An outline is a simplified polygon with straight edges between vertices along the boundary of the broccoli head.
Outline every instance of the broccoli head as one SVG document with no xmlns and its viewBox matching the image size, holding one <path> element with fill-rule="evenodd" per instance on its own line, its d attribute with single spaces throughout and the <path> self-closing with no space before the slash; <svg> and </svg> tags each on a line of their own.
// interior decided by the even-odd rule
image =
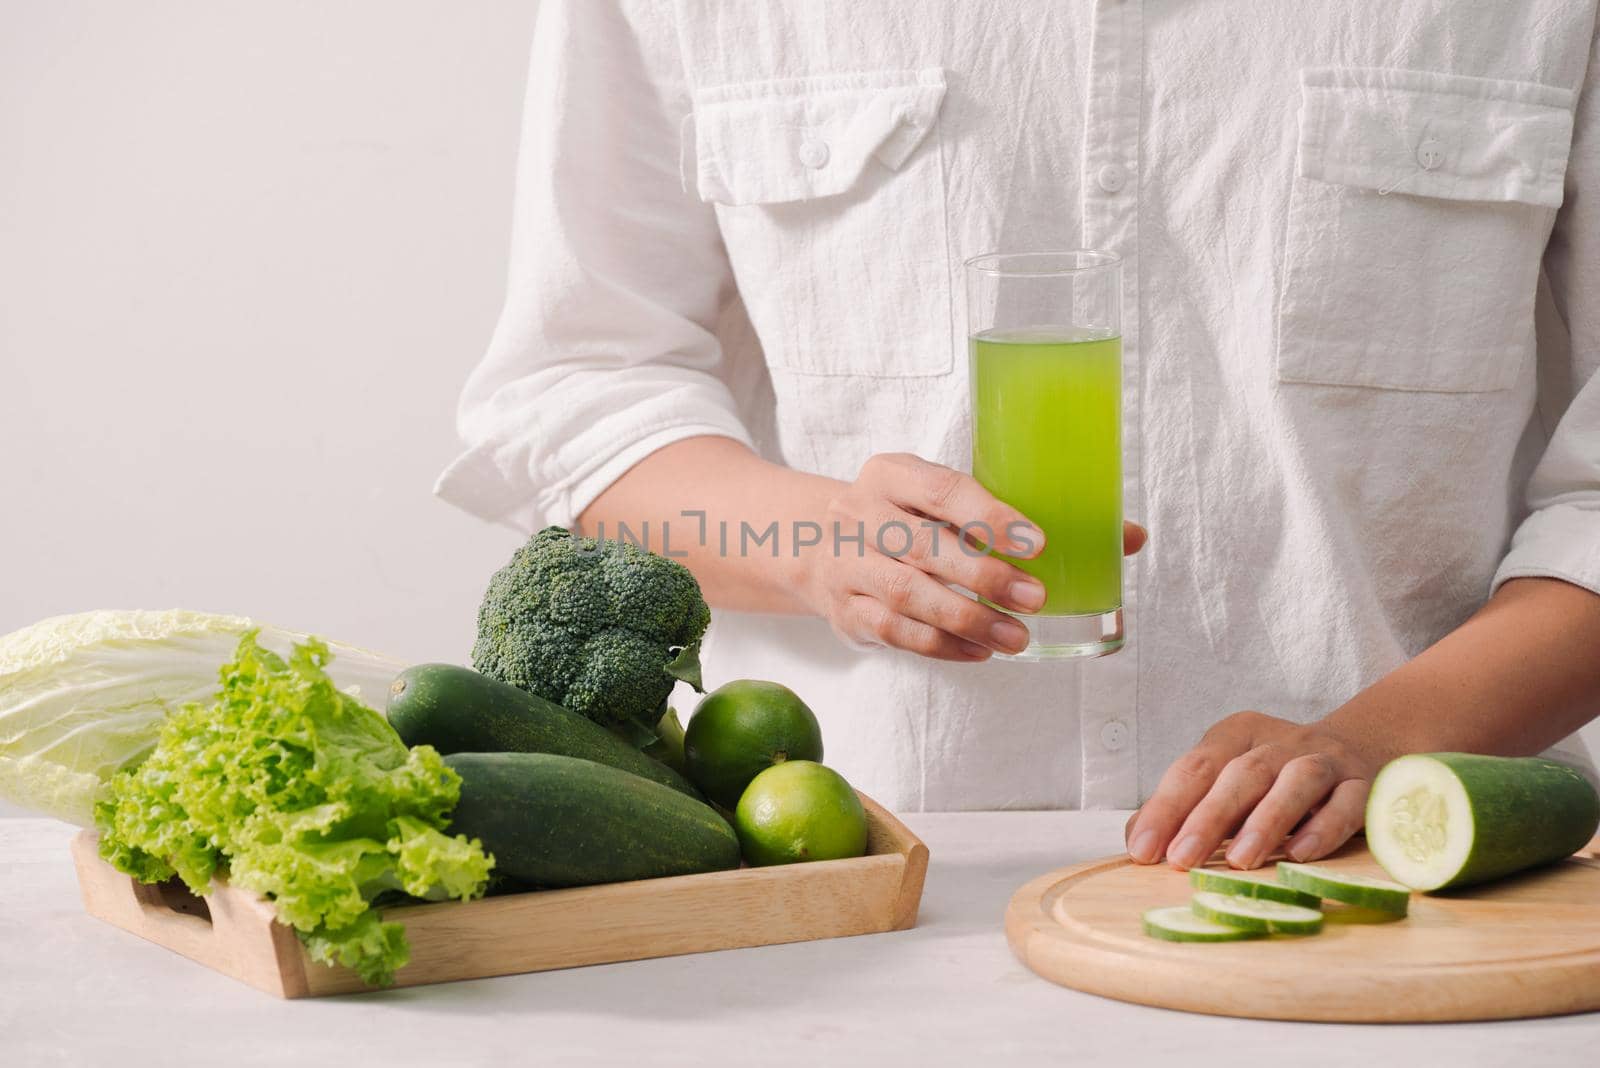
<svg viewBox="0 0 1600 1068">
<path fill-rule="evenodd" d="M 625 542 L 576 537 L 562 527 L 549 527 L 535 534 L 490 581 L 479 610 L 477 638 L 472 653 L 474 669 L 569 708 L 605 726 L 620 729 L 642 745 L 652 740 L 674 683 L 682 678 L 701 690 L 698 645 L 710 621 L 710 611 L 692 574 L 682 564 Z"/>
</svg>

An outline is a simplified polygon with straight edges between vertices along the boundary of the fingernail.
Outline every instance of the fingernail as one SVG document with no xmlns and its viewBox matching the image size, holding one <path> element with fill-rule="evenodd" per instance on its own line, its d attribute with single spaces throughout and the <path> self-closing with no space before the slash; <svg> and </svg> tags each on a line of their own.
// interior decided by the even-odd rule
<svg viewBox="0 0 1600 1068">
<path fill-rule="evenodd" d="M 1029 633 L 1023 625 L 1013 620 L 996 621 L 992 624 L 990 632 L 995 644 L 1005 651 L 1014 652 L 1020 651 L 1028 645 L 1030 638 Z"/>
<path fill-rule="evenodd" d="M 1252 868 L 1258 863 L 1262 840 L 1261 833 L 1249 829 L 1237 837 L 1227 851 L 1226 858 L 1229 864 L 1236 868 Z"/>
<path fill-rule="evenodd" d="M 1042 550 L 1045 538 L 1042 530 L 1030 524 L 1011 529 L 1009 538 L 1010 548 L 1013 554 L 1030 557 Z"/>
<path fill-rule="evenodd" d="M 1186 835 L 1168 850 L 1168 861 L 1176 867 L 1187 869 L 1193 867 L 1203 859 L 1203 844 L 1197 835 Z"/>
<path fill-rule="evenodd" d="M 1045 603 L 1046 591 L 1042 584 L 1033 580 L 1018 580 L 1011 585 L 1009 592 L 1011 604 L 1016 608 L 1027 611 L 1035 611 Z"/>
<path fill-rule="evenodd" d="M 1152 829 L 1146 829 L 1135 835 L 1129 848 L 1129 856 L 1140 864 L 1147 864 L 1155 862 L 1158 858 L 1158 842 L 1156 832 Z"/>
<path fill-rule="evenodd" d="M 1320 837 L 1315 833 L 1308 833 L 1290 843 L 1286 849 L 1292 860 L 1298 862 L 1318 856 L 1318 849 L 1320 845 Z"/>
</svg>

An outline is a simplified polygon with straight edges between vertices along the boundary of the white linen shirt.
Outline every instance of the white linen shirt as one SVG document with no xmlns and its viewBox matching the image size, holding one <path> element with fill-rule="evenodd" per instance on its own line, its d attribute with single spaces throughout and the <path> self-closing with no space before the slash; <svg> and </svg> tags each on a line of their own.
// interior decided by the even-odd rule
<svg viewBox="0 0 1600 1068">
<path fill-rule="evenodd" d="M 534 37 L 507 302 L 487 355 L 466 386 L 458 421 L 468 449 L 440 479 L 439 494 L 482 517 L 525 529 L 566 524 L 644 455 L 685 436 L 725 434 L 793 467 L 849 480 L 872 453 L 906 450 L 965 470 L 971 448 L 961 260 L 989 250 L 1108 248 L 1125 258 L 1125 507 L 1153 536 L 1126 568 L 1128 648 L 1092 662 L 943 664 L 896 651 L 847 649 L 819 619 L 719 614 L 707 646 L 707 680 L 762 677 L 790 683 L 820 715 L 830 765 L 894 808 L 1132 807 L 1215 719 L 1247 707 L 1309 722 L 1453 630 L 1506 578 L 1550 575 L 1600 592 L 1600 70 L 1594 64 L 1596 0 L 1442 3 L 1437 0 L 1006 0 L 543 0 Z"/>
</svg>

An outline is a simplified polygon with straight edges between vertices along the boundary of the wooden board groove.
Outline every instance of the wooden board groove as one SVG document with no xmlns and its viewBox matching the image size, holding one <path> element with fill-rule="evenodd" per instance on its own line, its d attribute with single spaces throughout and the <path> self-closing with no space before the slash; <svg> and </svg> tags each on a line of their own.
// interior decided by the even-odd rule
<svg viewBox="0 0 1600 1068">
<path fill-rule="evenodd" d="M 663 956 L 910 929 L 916 923 L 928 860 L 927 847 L 890 813 L 862 794 L 869 824 L 868 855 L 855 859 L 758 868 L 494 897 L 467 902 L 411 905 L 384 910 L 384 918 L 404 922 L 413 955 L 395 978 L 398 987 Z M 72 849 L 86 911 L 95 916 L 268 993 L 287 998 L 370 991 L 352 971 L 311 962 L 292 929 L 277 923 L 270 903 L 219 881 L 203 900 L 210 919 L 197 914 L 199 906 L 153 886 L 142 886 L 99 859 L 96 835 L 85 830 L 74 839 Z"/>
<path fill-rule="evenodd" d="M 1332 905 L 1322 935 L 1219 944 L 1172 943 L 1144 936 L 1139 918 L 1146 908 L 1186 902 L 1191 892 L 1186 874 L 1162 865 L 1140 867 L 1123 856 L 1104 858 L 1047 873 L 1018 889 L 1006 913 L 1007 938 L 1019 959 L 1043 977 L 1070 988 L 1132 1002 L 1214 1015 L 1335 1022 L 1424 1022 L 1518 1018 L 1600 1010 L 1600 838 L 1574 858 L 1494 885 L 1441 895 L 1413 895 L 1409 918 L 1384 925 L 1340 921 Z M 1337 869 L 1383 877 L 1383 872 L 1359 842 L 1324 863 Z M 1272 880 L 1270 867 L 1252 877 Z"/>
</svg>

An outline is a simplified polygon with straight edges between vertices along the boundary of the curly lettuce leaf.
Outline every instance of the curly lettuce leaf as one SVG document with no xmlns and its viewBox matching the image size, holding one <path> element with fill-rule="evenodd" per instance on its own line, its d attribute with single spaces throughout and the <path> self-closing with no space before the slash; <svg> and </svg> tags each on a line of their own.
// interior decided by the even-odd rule
<svg viewBox="0 0 1600 1068">
<path fill-rule="evenodd" d="M 140 766 L 116 776 L 96 810 L 102 855 L 121 870 L 149 882 L 177 875 L 196 893 L 205 893 L 214 874 L 225 868 L 231 883 L 273 900 L 279 920 L 296 928 L 315 959 L 355 968 L 369 984 L 387 984 L 410 953 L 400 924 L 382 922 L 371 902 L 381 894 L 402 891 L 415 897 L 468 899 L 484 893 L 492 863 L 477 841 L 443 833 L 459 796 L 460 778 L 430 746 L 407 748 L 382 716 L 339 689 L 327 673 L 328 647 L 315 639 L 295 644 L 287 660 L 260 646 L 253 630 L 240 639 L 234 659 L 222 669 L 222 687 L 212 704 L 190 703 L 164 721 L 154 751 Z"/>
</svg>

